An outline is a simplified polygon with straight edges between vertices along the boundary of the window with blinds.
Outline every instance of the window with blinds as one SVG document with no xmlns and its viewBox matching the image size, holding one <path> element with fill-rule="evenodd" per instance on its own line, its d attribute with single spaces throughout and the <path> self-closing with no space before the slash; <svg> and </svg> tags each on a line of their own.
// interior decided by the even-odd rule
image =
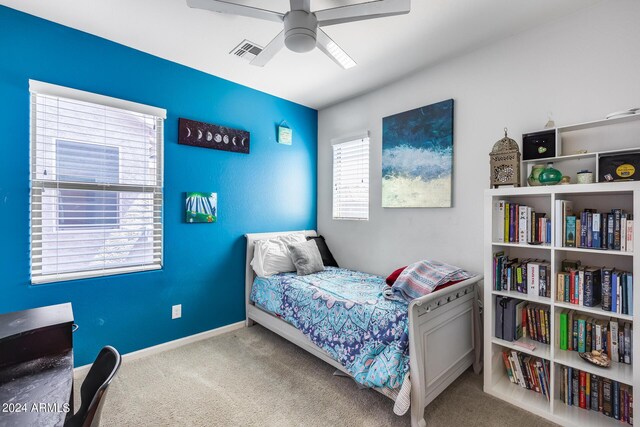
<svg viewBox="0 0 640 427">
<path fill-rule="evenodd" d="M 163 251 L 162 206 L 163 169 L 162 164 L 164 110 L 102 96 L 32 81 L 30 85 L 31 103 L 31 281 L 35 284 L 156 269 L 161 268 Z"/>
<path fill-rule="evenodd" d="M 369 137 L 333 144 L 333 219 L 369 220 Z"/>
</svg>

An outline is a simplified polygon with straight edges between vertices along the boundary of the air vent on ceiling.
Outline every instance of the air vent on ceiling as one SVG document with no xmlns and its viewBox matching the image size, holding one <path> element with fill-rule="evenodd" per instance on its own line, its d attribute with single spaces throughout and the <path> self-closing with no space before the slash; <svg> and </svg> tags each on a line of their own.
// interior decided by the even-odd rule
<svg viewBox="0 0 640 427">
<path fill-rule="evenodd" d="M 250 61 L 262 52 L 263 48 L 252 42 L 245 39 L 230 52 L 230 54 L 246 60 L 246 61 Z"/>
</svg>

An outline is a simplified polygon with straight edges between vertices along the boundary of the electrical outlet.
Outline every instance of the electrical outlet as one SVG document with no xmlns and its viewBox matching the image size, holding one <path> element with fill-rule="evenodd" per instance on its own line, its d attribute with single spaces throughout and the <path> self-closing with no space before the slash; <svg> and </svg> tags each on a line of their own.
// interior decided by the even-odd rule
<svg viewBox="0 0 640 427">
<path fill-rule="evenodd" d="M 174 319 L 181 318 L 182 312 L 182 308 L 181 304 L 177 304 L 179 305 L 173 305 L 172 308 L 172 319 Z"/>
</svg>

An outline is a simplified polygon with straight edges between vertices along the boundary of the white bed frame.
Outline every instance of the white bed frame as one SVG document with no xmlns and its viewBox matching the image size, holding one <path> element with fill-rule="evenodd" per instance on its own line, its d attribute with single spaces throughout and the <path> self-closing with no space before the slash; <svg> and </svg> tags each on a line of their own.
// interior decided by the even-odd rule
<svg viewBox="0 0 640 427">
<path fill-rule="evenodd" d="M 411 427 L 426 426 L 424 411 L 427 405 L 433 400 L 473 363 L 475 346 L 473 330 L 473 301 L 476 294 L 475 289 L 476 283 L 483 277 L 477 276 L 440 291 L 412 301 L 409 306 L 409 337 L 411 396 Z M 314 344 L 300 331 L 283 320 L 255 306 L 250 300 L 250 296 L 255 275 L 250 263 L 253 257 L 255 241 L 272 238 L 286 234 L 303 232 L 308 236 L 317 236 L 315 231 L 304 230 L 299 231 L 247 234 L 246 273 L 246 325 L 251 326 L 256 322 L 309 352 L 327 363 L 348 374 L 343 366 Z"/>
</svg>

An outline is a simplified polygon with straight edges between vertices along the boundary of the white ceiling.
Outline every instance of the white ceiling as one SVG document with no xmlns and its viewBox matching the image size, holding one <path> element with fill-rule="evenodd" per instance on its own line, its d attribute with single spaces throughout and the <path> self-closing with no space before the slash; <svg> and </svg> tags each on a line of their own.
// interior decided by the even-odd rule
<svg viewBox="0 0 640 427">
<path fill-rule="evenodd" d="M 304 105 L 319 109 L 387 84 L 405 75 L 499 39 L 504 38 L 589 6 L 599 0 L 412 0 L 412 12 L 407 15 L 324 27 L 326 31 L 359 65 L 344 71 L 317 49 L 309 53 L 297 54 L 284 49 L 264 68 L 252 66 L 245 61 L 229 55 L 229 51 L 245 38 L 263 46 L 282 30 L 281 24 L 188 8 L 184 0 L 0 0 L 1 4 L 111 40 L 140 50 Z M 289 0 L 236 0 L 240 3 L 283 12 L 289 8 Z M 312 11 L 364 1 L 362 0 L 311 0 Z"/>
</svg>

